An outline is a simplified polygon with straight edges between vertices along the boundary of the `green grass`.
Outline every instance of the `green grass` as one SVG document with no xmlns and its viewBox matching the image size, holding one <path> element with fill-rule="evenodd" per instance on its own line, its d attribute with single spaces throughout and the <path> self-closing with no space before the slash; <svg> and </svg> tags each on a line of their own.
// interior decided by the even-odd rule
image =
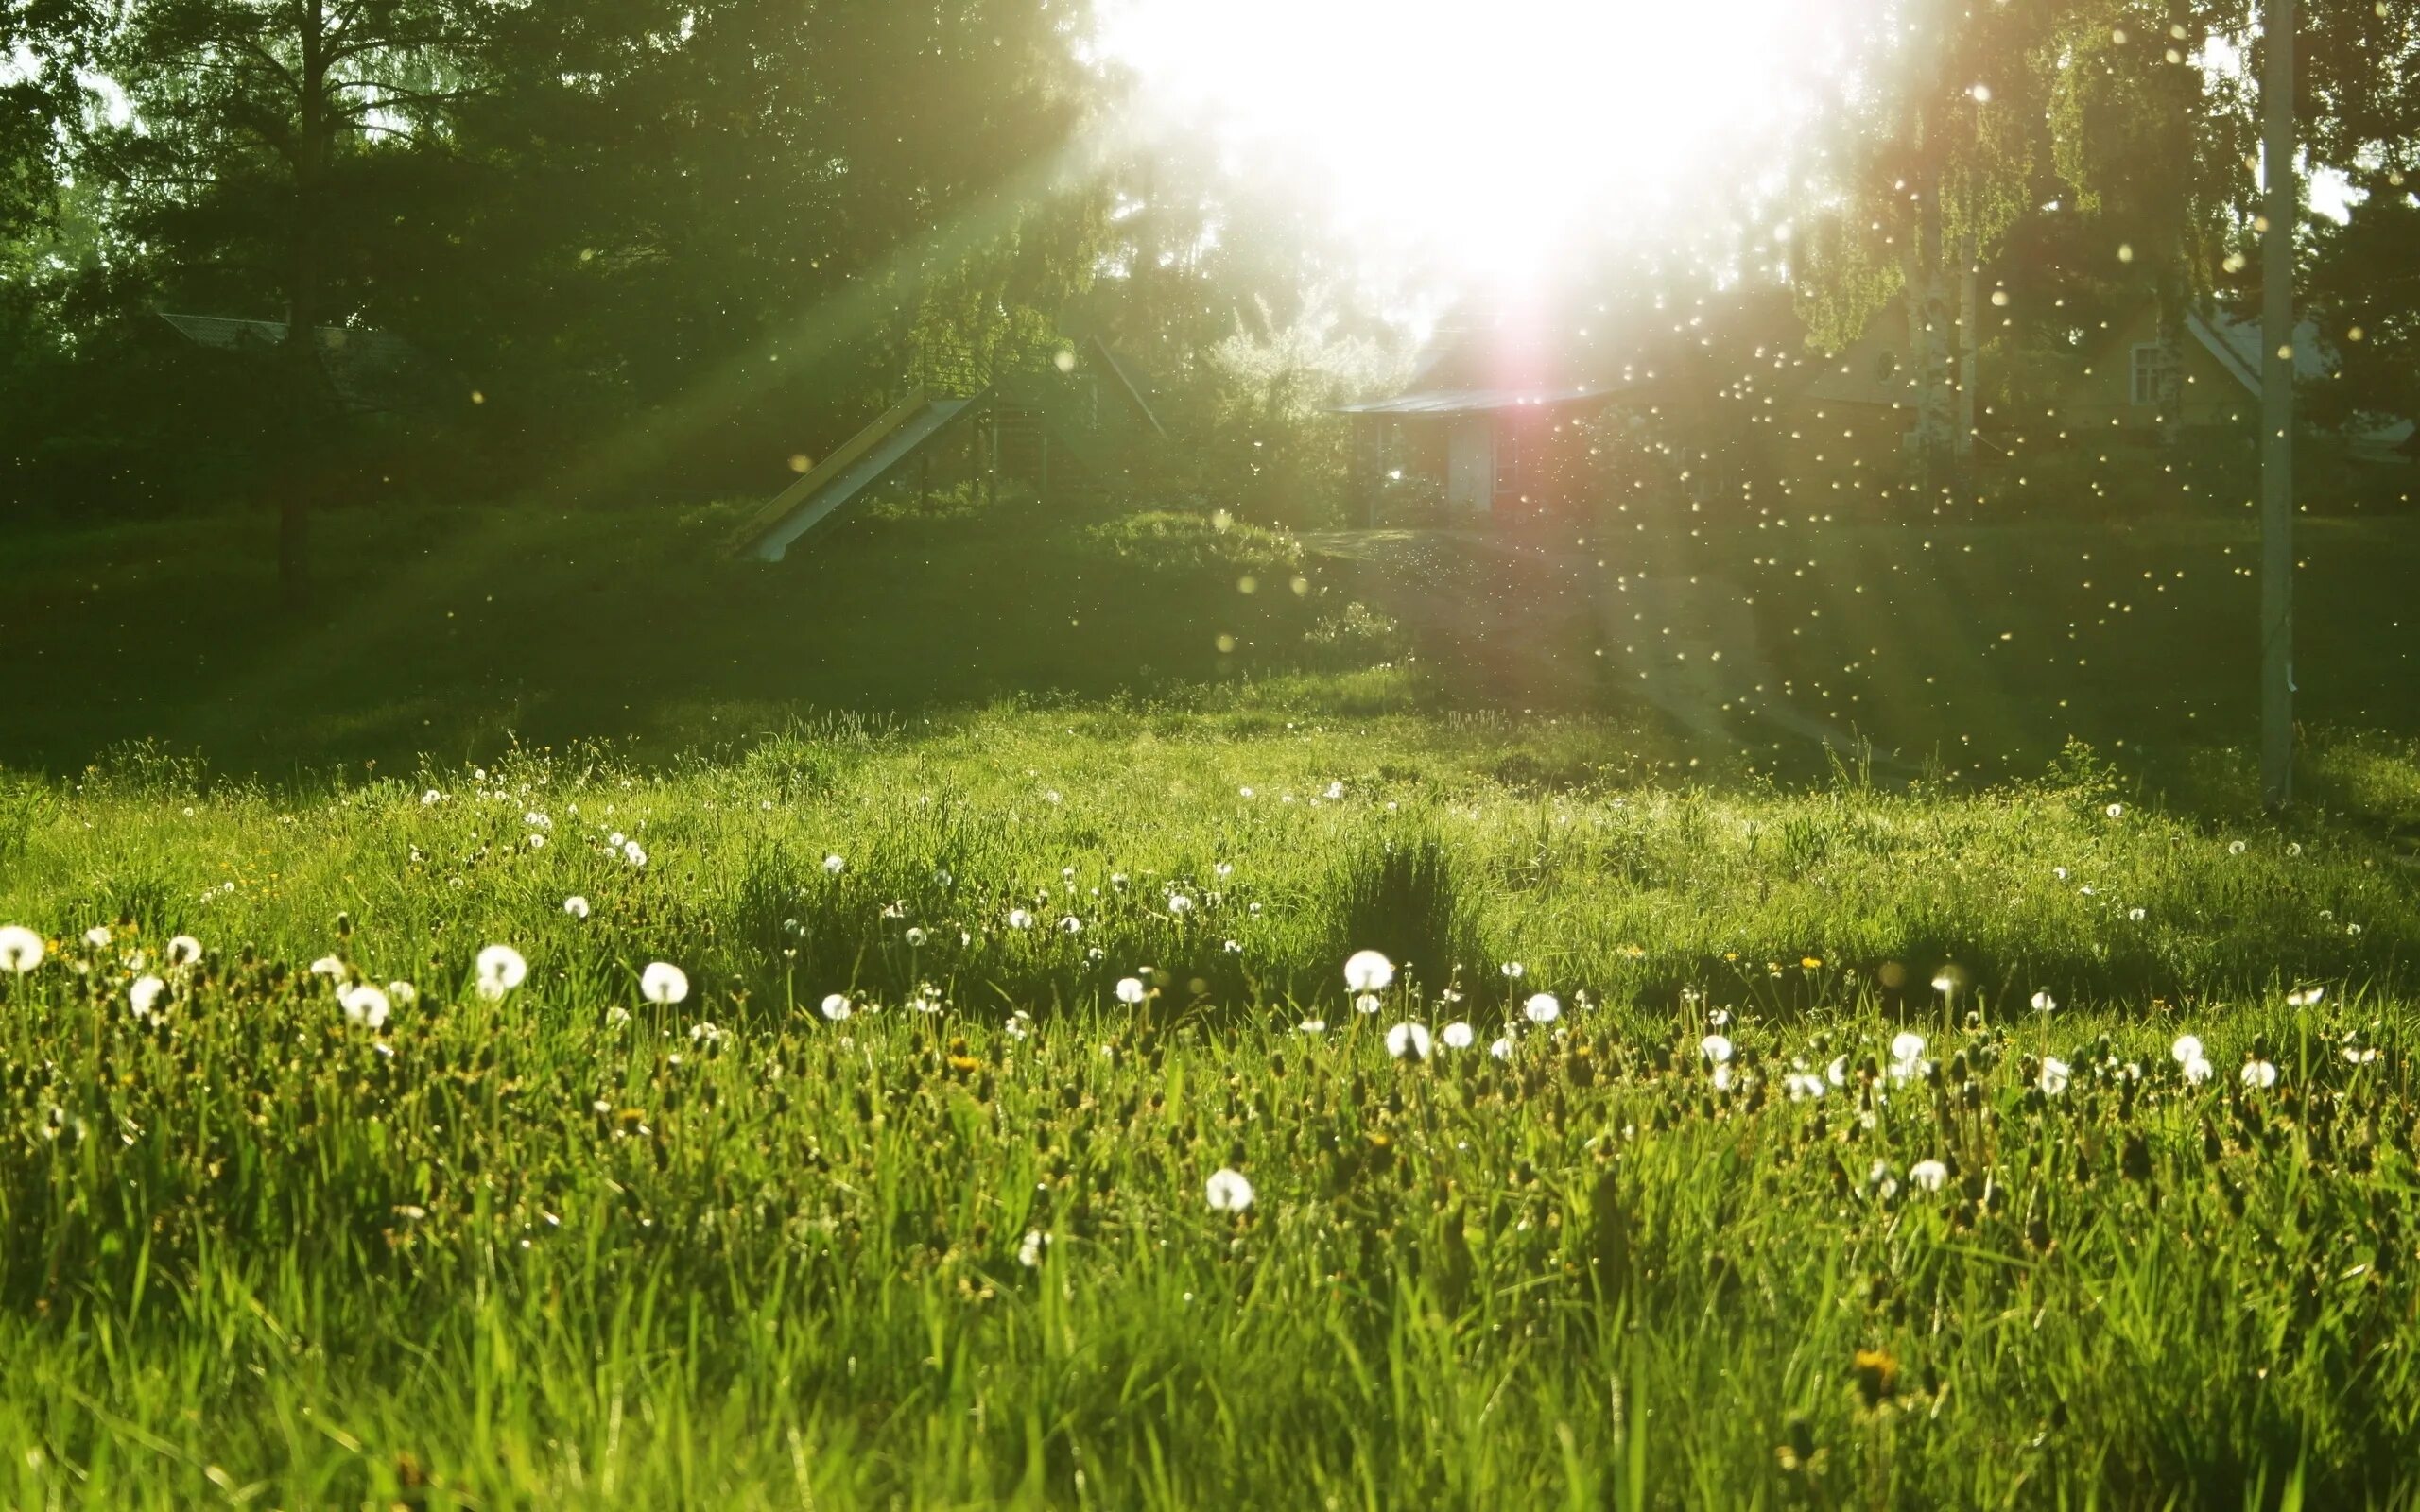
<svg viewBox="0 0 2420 1512">
<path fill-rule="evenodd" d="M 338 522 L 376 544 L 307 635 L 207 590 L 208 558 L 147 569 L 131 536 L 60 548 L 121 564 L 180 632 L 106 630 L 118 598 L 12 569 L 13 624 L 36 631 L 0 793 L 0 919 L 48 936 L 45 963 L 0 990 L 0 1497 L 30 1505 L 1426 1506 L 2410 1506 L 2420 1503 L 2420 1090 L 2414 1087 L 2420 751 L 2397 727 L 2314 741 L 2297 810 L 2266 816 L 2239 755 L 2146 741 L 2112 765 L 2078 747 L 2020 782 L 1779 764 L 1673 728 L 1597 666 L 1588 610 L 1491 610 L 1498 647 L 1443 638 L 1385 562 L 1174 519 L 1038 534 L 886 521 L 772 575 L 682 556 L 698 519 L 568 534 L 508 517 L 415 565 L 395 565 L 422 517 Z M 1374 1013 L 1356 1011 L 1342 960 L 1374 945 L 1402 968 Z M 1468 1022 L 1474 1044 L 1396 1060 L 1388 1028 Z M 528 979 L 497 1000 L 475 990 L 477 953 L 496 942 L 527 957 Z M 382 1029 L 346 1022 L 339 988 L 411 983 Z M 1212 1211 L 1204 1184 L 1222 1168 L 1250 1177 L 1247 1211 Z M 639 977 L 656 960 L 687 973 L 682 1002 L 648 1003 Z M 2202 1038 L 2214 1077 L 2187 1084 L 2170 1041 Z M 1895 1078 L 1891 1040 L 1914 1030 L 1930 1069 Z M 1701 1042 L 1717 1028 L 1736 1048 L 1720 1080 Z"/>
</svg>

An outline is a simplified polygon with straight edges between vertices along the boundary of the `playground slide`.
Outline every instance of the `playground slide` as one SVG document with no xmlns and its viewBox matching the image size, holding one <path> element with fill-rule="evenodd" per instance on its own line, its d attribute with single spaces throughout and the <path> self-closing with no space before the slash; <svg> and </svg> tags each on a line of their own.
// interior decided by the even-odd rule
<svg viewBox="0 0 2420 1512">
<path fill-rule="evenodd" d="M 978 400 L 975 399 L 934 399 L 918 390 L 882 416 L 767 505 L 747 528 L 740 544 L 743 553 L 767 561 L 781 561 L 789 545 L 842 506 L 878 482 L 941 435 Z"/>
</svg>

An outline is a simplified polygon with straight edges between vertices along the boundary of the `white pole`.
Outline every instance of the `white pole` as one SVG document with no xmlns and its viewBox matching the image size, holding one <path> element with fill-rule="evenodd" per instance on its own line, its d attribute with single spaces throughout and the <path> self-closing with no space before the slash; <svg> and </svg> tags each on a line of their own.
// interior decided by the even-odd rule
<svg viewBox="0 0 2420 1512">
<path fill-rule="evenodd" d="M 2262 392 L 2261 765 L 2264 798 L 2271 807 L 2282 807 L 2290 800 L 2293 753 L 2292 679 L 2292 450 L 2294 370 L 2293 249 L 2298 202 L 2293 163 L 2293 0 L 2266 0 L 2264 30 L 2267 50 L 2263 83 L 2265 230 L 2263 245 Z"/>
</svg>

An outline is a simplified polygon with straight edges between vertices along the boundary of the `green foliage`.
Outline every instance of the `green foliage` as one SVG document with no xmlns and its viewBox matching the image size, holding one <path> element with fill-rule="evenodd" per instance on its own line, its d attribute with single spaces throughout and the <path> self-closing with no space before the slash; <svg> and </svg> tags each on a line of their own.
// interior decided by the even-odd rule
<svg viewBox="0 0 2420 1512">
<path fill-rule="evenodd" d="M 1302 566 L 1305 556 L 1299 541 L 1285 530 L 1236 521 L 1220 511 L 1209 514 L 1165 510 L 1147 510 L 1121 515 L 1084 529 L 1081 538 L 1084 547 L 1139 570 L 1154 573 L 1217 571 L 1269 575 L 1271 592 L 1284 589 L 1286 575 Z"/>
<path fill-rule="evenodd" d="M 2407 1501 L 2420 1379 L 2403 1359 L 2420 1231 L 2409 1075 L 2412 887 L 2357 830 L 2323 817 L 2218 828 L 2122 797 L 2119 774 L 2078 752 L 2048 784 L 1961 799 L 1843 788 L 1745 798 L 1640 789 L 1544 799 L 1502 787 L 1406 731 L 1261 738 L 1132 711 L 1000 716 L 946 734 L 837 725 L 668 773 L 541 757 L 315 791 L 57 794 L 0 882 L 0 921 L 36 924 L 51 959 L 0 982 L 0 1329 L 9 1495 L 72 1505 L 184 1504 L 224 1484 L 280 1503 L 561 1502 L 966 1505 L 1090 1499 L 1173 1508 L 1364 1494 L 1384 1505 L 1593 1503 L 1619 1480 L 1630 1504 L 1951 1504 L 1971 1497 L 2241 1503 L 2290 1474 L 2327 1505 Z M 1385 942 L 1404 971 L 1370 1016 L 1342 1001 L 1340 953 Z M 2347 759 L 2395 792 L 2420 793 L 2410 753 L 2373 746 Z M 473 960 L 492 941 L 520 952 L 527 979 L 489 997 Z M 1386 1031 L 1408 1020 L 1440 1032 L 1428 1061 L 1390 1057 Z M 1223 1167 L 1251 1180 L 1247 1211 L 1212 1211 L 1204 1183 Z M 683 968 L 686 995 L 650 1003 L 638 983 L 651 960 Z M 2170 1053 L 2181 1031 L 2202 1038 L 2209 1082 Z"/>
</svg>

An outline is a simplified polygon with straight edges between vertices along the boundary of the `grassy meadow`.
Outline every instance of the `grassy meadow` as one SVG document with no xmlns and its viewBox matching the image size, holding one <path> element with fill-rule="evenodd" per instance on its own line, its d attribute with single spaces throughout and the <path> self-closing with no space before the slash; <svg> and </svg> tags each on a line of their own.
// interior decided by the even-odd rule
<svg viewBox="0 0 2420 1512">
<path fill-rule="evenodd" d="M 0 1490 L 28 1506 L 2409 1506 L 2420 1502 L 2420 1106 L 2411 1039 L 2420 983 L 2420 761 L 2408 637 L 2353 637 L 2321 675 L 2300 806 L 2269 817 L 2239 753 L 2191 738 L 2234 584 L 2142 601 L 2182 643 L 2081 619 L 2067 552 L 2224 551 L 2234 541 L 2011 541 L 1952 595 L 1995 609 L 1962 641 L 1911 589 L 1851 674 L 1841 610 L 1759 628 L 1775 676 L 1889 707 L 1905 761 L 1863 763 L 1754 724 L 1718 740 L 1634 695 L 1641 659 L 1563 557 L 1454 563 L 1452 541 L 1304 541 L 1177 515 L 1071 529 L 1023 519 L 871 521 L 771 573 L 715 562 L 712 512 L 668 524 L 501 518 L 416 552 L 432 518 L 332 517 L 347 562 L 306 631 L 278 624 L 188 525 L 51 542 L 73 573 L 0 564 L 16 705 L 0 749 Z M 2313 618 L 2408 613 L 2360 561 L 2400 559 L 2413 537 L 2364 521 L 2365 544 L 2314 547 L 2310 571 L 2342 575 Z M 2074 631 L 2073 655 L 2183 666 L 2153 696 L 1996 649 Z M 1805 607 L 1830 608 L 1893 542 L 1825 533 Z M 2039 755 L 2021 775 L 1974 771 L 1958 735 Z M 1762 540 L 1722 570 L 1789 603 Z M 1965 723 L 1989 705 L 2022 739 Z"/>
</svg>

